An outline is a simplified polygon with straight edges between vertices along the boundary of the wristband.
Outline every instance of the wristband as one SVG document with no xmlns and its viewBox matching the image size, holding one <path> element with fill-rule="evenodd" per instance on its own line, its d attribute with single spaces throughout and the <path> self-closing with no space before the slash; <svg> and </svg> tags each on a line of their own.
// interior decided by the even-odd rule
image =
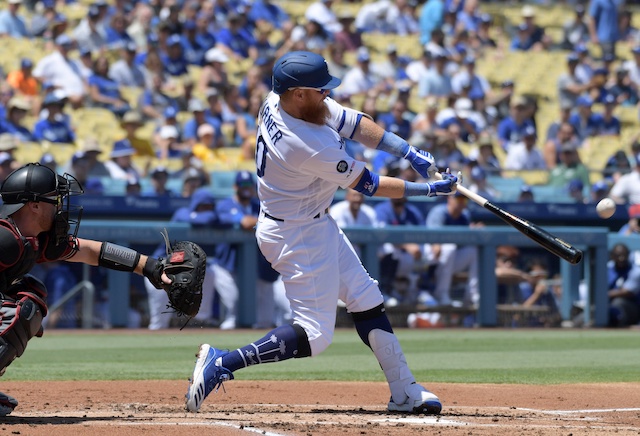
<svg viewBox="0 0 640 436">
<path fill-rule="evenodd" d="M 379 184 L 379 176 L 376 174 L 371 172 L 365 167 L 363 172 L 358 183 L 354 188 L 354 190 L 370 197 L 374 195 L 378 188 Z"/>
<path fill-rule="evenodd" d="M 404 197 L 415 196 L 430 196 L 432 191 L 431 184 L 427 183 L 418 183 L 405 181 L 405 192 Z"/>
<path fill-rule="evenodd" d="M 136 251 L 130 248 L 121 246 L 108 242 L 103 242 L 101 248 L 98 261 L 98 265 L 115 270 L 131 272 L 135 270 L 140 258 L 140 254 Z"/>
<path fill-rule="evenodd" d="M 376 149 L 387 152 L 395 156 L 400 157 L 406 158 L 409 153 L 410 149 L 409 144 L 405 140 L 393 133 L 385 131 Z"/>
</svg>

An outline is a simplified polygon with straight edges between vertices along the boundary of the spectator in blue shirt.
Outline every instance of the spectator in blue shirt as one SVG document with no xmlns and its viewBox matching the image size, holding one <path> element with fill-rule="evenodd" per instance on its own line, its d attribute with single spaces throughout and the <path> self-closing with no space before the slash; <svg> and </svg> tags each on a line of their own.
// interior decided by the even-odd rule
<svg viewBox="0 0 640 436">
<path fill-rule="evenodd" d="M 420 246 L 414 243 L 398 244 L 385 243 L 381 248 L 380 271 L 380 287 L 382 292 L 387 297 L 393 293 L 396 279 L 408 280 L 417 259 L 420 255 Z M 405 198 L 388 199 L 381 202 L 374 207 L 380 226 L 424 226 L 424 216 L 419 209 Z"/>
<path fill-rule="evenodd" d="M 202 66 L 204 58 L 204 55 L 208 48 L 203 46 L 197 37 L 197 30 L 195 21 L 191 20 L 186 20 L 183 26 L 184 34 L 182 40 L 182 44 L 184 56 L 188 64 Z"/>
<path fill-rule="evenodd" d="M 601 54 L 611 54 L 615 55 L 615 47 L 616 43 L 619 39 L 619 31 L 618 27 L 619 23 L 618 12 L 623 4 L 623 0 L 591 0 L 589 5 L 588 12 L 589 17 L 588 24 L 592 43 L 599 45 L 601 49 Z"/>
<path fill-rule="evenodd" d="M 237 13 L 232 11 L 227 16 L 227 26 L 219 31 L 216 35 L 217 47 L 223 50 L 225 54 L 233 59 L 240 60 L 249 58 L 253 59 L 257 59 L 257 51 L 255 45 L 255 40 L 251 32 L 242 25 L 242 17 Z"/>
<path fill-rule="evenodd" d="M 432 58 L 432 66 L 420 78 L 418 84 L 418 95 L 422 98 L 431 96 L 448 98 L 452 93 L 451 75 L 446 70 L 448 57 L 444 51 L 435 53 Z"/>
<path fill-rule="evenodd" d="M 629 71 L 625 66 L 618 66 L 615 71 L 615 82 L 607 89 L 608 93 L 614 96 L 619 104 L 624 107 L 635 106 L 640 100 L 639 94 L 635 86 L 634 87 L 630 78 Z"/>
<path fill-rule="evenodd" d="M 221 128 L 222 122 L 220 117 L 212 116 L 207 115 L 207 105 L 198 99 L 192 99 L 188 105 L 188 111 L 192 113 L 193 117 L 185 121 L 183 128 L 183 141 L 193 146 L 198 142 L 198 137 L 197 132 L 199 127 L 204 124 L 209 124 L 215 129 L 215 138 L 220 138 L 222 134 Z"/>
<path fill-rule="evenodd" d="M 109 62 L 106 57 L 100 56 L 94 60 L 93 70 L 94 74 L 90 76 L 88 81 L 89 89 L 89 94 L 94 104 L 98 107 L 102 107 L 107 109 L 114 113 L 120 119 L 125 113 L 131 109 L 129 104 L 122 96 L 120 92 L 120 85 L 108 76 L 109 68 Z"/>
<path fill-rule="evenodd" d="M 569 122 L 574 128 L 578 137 L 581 141 L 589 137 L 598 135 L 602 128 L 602 115 L 593 112 L 592 109 L 593 100 L 589 97 L 581 96 L 576 102 L 578 108 L 577 113 L 572 114 L 569 119 Z"/>
<path fill-rule="evenodd" d="M 157 166 L 151 170 L 150 175 L 149 173 L 151 184 L 150 188 L 143 190 L 142 194 L 143 196 L 160 197 L 178 197 L 178 194 L 167 187 L 167 183 L 169 178 L 169 173 L 166 167 L 162 166 Z"/>
<path fill-rule="evenodd" d="M 453 109 L 449 108 L 444 109 L 438 113 L 436 120 L 440 129 L 447 130 L 452 137 L 446 139 L 451 139 L 458 138 L 465 142 L 472 142 L 475 137 L 480 133 L 479 128 L 472 118 L 473 112 L 473 102 L 467 98 L 458 98 L 454 104 Z"/>
<path fill-rule="evenodd" d="M 529 5 L 525 5 L 522 9 L 521 15 L 523 19 L 523 23 L 518 26 L 516 36 L 512 39 L 511 50 L 534 51 L 539 51 L 548 49 L 552 41 L 548 36 L 546 36 L 543 28 L 535 24 L 535 9 Z"/>
<path fill-rule="evenodd" d="M 201 12 L 196 15 L 196 39 L 200 45 L 206 50 L 213 48 L 216 44 L 216 39 L 213 33 L 208 29 L 211 24 L 211 17 L 205 13 Z"/>
<path fill-rule="evenodd" d="M 640 267 L 631 261 L 629 248 L 623 244 L 616 244 L 612 249 L 610 253 L 611 259 L 607 265 L 608 273 L 608 294 L 610 303 L 609 314 L 609 325 L 613 327 L 625 327 L 637 324 L 640 320 Z"/>
<path fill-rule="evenodd" d="M 171 106 L 178 110 L 179 108 L 176 99 L 165 94 L 162 89 L 163 79 L 161 75 L 154 75 L 151 80 L 151 86 L 144 91 L 140 97 L 139 104 L 138 106 L 142 113 L 149 119 L 155 119 L 159 121 L 162 119 L 164 110 L 168 107 Z"/>
<path fill-rule="evenodd" d="M 453 275 L 458 272 L 468 270 L 469 274 L 467 284 L 466 294 L 464 299 L 466 304 L 477 304 L 479 298 L 478 289 L 478 257 L 477 246 L 462 246 L 454 244 L 446 243 L 444 244 L 425 244 L 424 251 L 424 257 L 426 261 L 436 265 L 435 273 L 435 288 L 432 295 L 438 300 L 440 305 L 450 305 L 452 300 L 450 291 Z M 427 216 L 426 223 L 427 229 L 436 231 L 444 226 L 457 226 L 472 227 L 477 225 L 472 223 L 471 215 L 467 207 L 468 202 L 466 198 L 457 192 L 456 195 L 448 196 L 445 203 L 438 204 L 431 208 Z"/>
<path fill-rule="evenodd" d="M 511 106 L 510 115 L 498 124 L 498 138 L 504 150 L 508 150 L 509 146 L 516 143 L 521 142 L 527 127 L 535 127 L 532 120 L 526 116 L 526 112 L 528 101 L 523 97 L 514 97 L 511 102 Z"/>
<path fill-rule="evenodd" d="M 252 232 L 256 224 L 260 210 L 259 200 L 256 194 L 256 182 L 254 176 L 249 171 L 241 171 L 236 174 L 234 185 L 234 195 L 218 201 L 215 208 L 221 224 L 230 227 L 236 226 L 245 231 Z M 231 329 L 236 327 L 236 315 L 239 292 L 236 282 L 236 276 L 237 270 L 236 266 L 237 248 L 230 244 L 216 244 L 214 257 L 216 262 L 215 275 L 226 278 L 217 289 L 225 310 L 224 320 L 220 326 L 221 329 Z"/>
<path fill-rule="evenodd" d="M 187 67 L 188 63 L 183 50 L 182 39 L 179 34 L 173 34 L 167 40 L 167 53 L 160 55 L 166 73 L 172 76 L 179 76 L 188 74 L 188 70 Z"/>
<path fill-rule="evenodd" d="M 34 140 L 33 135 L 27 127 L 23 125 L 23 121 L 32 107 L 30 101 L 20 96 L 12 97 L 7 104 L 7 112 L 6 119 L 0 121 L 0 133 L 8 133 L 12 135 L 20 141 L 24 141 L 29 142 Z"/>
<path fill-rule="evenodd" d="M 282 29 L 283 25 L 291 20 L 284 9 L 271 0 L 256 0 L 251 7 L 248 14 L 250 21 L 254 22 L 257 26 L 261 22 L 271 23 L 276 29 Z"/>
<path fill-rule="evenodd" d="M 464 68 L 454 75 L 451 80 L 452 90 L 454 94 L 461 95 L 463 88 L 467 87 L 467 98 L 471 95 L 478 95 L 486 96 L 490 90 L 490 83 L 484 78 L 476 73 L 476 59 L 472 56 L 468 56 L 463 59 Z"/>
<path fill-rule="evenodd" d="M 478 7 L 480 2 L 472 1 L 467 2 L 460 2 L 464 4 L 463 5 L 462 10 L 457 13 L 457 22 L 460 27 L 468 32 L 473 34 L 477 33 L 481 22 L 481 15 Z"/>
<path fill-rule="evenodd" d="M 106 43 L 109 48 L 120 48 L 133 41 L 132 39 L 126 30 L 126 17 L 118 12 L 111 17 L 110 25 L 106 27 Z"/>
<path fill-rule="evenodd" d="M 135 64 L 135 59 L 137 48 L 134 43 L 128 43 L 121 51 L 121 58 L 112 64 L 107 75 L 121 86 L 143 88 L 145 85 L 145 75 L 143 70 L 140 65 Z"/>
<path fill-rule="evenodd" d="M 22 4 L 22 0 L 7 0 L 7 9 L 0 12 L 0 36 L 7 36 L 18 39 L 31 37 L 27 29 L 23 18 L 17 13 Z"/>
<path fill-rule="evenodd" d="M 393 105 L 390 112 L 383 113 L 378 118 L 378 123 L 386 130 L 394 133 L 407 141 L 411 135 L 411 124 L 409 120 L 404 117 L 405 112 L 407 109 L 407 105 L 402 101 L 396 101 Z"/>
<path fill-rule="evenodd" d="M 36 140 L 53 142 L 58 143 L 75 143 L 76 138 L 75 134 L 68 123 L 64 119 L 62 112 L 64 104 L 64 99 L 60 99 L 55 92 L 47 95 L 43 102 L 43 106 L 48 112 L 47 117 L 37 122 L 34 127 L 33 135 Z"/>
<path fill-rule="evenodd" d="M 615 97 L 611 94 L 608 94 L 604 100 L 604 111 L 602 114 L 602 123 L 599 135 L 612 135 L 619 136 L 621 133 L 621 123 L 618 117 L 614 116 L 614 111 L 617 105 Z"/>
</svg>

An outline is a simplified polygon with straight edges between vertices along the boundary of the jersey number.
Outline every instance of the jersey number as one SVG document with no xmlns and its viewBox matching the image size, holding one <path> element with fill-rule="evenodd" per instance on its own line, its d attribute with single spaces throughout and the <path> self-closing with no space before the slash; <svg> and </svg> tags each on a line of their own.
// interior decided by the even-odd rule
<svg viewBox="0 0 640 436">
<path fill-rule="evenodd" d="M 255 156 L 256 158 L 257 176 L 261 178 L 264 174 L 266 162 L 267 152 L 266 144 L 261 134 L 257 135 L 256 148 L 256 152 Z"/>
</svg>

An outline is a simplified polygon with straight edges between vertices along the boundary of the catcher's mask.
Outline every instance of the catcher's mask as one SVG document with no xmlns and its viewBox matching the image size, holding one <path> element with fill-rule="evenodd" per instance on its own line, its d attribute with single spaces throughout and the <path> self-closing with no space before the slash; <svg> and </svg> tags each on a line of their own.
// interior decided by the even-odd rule
<svg viewBox="0 0 640 436">
<path fill-rule="evenodd" d="M 78 180 L 70 174 L 59 175 L 49 168 L 36 163 L 30 163 L 10 173 L 0 187 L 0 194 L 4 203 L 0 209 L 0 217 L 7 217 L 18 211 L 28 202 L 44 202 L 56 205 L 57 209 L 53 224 L 56 240 L 56 245 L 67 242 L 70 226 L 74 225 L 73 237 L 77 237 L 83 207 L 71 204 L 70 197 L 74 195 L 80 195 L 84 192 Z"/>
</svg>

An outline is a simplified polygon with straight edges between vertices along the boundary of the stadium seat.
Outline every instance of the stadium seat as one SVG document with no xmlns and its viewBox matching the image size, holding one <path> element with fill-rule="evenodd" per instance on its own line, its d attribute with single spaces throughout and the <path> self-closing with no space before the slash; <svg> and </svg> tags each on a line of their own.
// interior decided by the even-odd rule
<svg viewBox="0 0 640 436">
<path fill-rule="evenodd" d="M 219 188 L 226 189 L 233 188 L 235 183 L 236 171 L 213 171 L 210 173 L 211 179 L 211 184 L 212 188 Z"/>
</svg>

